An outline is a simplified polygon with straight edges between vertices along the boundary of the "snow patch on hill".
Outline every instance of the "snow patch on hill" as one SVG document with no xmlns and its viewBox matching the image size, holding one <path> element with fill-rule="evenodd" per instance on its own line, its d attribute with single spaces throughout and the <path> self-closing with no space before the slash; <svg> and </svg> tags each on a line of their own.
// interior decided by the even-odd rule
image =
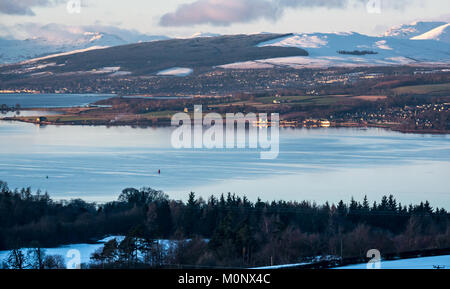
<svg viewBox="0 0 450 289">
<path fill-rule="evenodd" d="M 433 40 L 442 41 L 448 43 L 450 43 L 450 22 L 446 24 L 438 27 L 421 35 L 412 38 L 412 40 Z"/>
<path fill-rule="evenodd" d="M 171 68 L 158 72 L 157 75 L 166 76 L 177 76 L 182 77 L 190 75 L 193 71 L 194 70 L 190 68 L 178 67 L 175 67 Z"/>
<path fill-rule="evenodd" d="M 80 253 L 81 263 L 89 263 L 91 255 L 98 249 L 103 248 L 104 244 L 113 239 L 116 239 L 119 243 L 125 238 L 121 236 L 111 236 L 100 240 L 94 244 L 79 244 L 65 245 L 55 248 L 42 248 L 46 255 L 50 256 L 59 255 L 63 257 L 66 264 L 74 258 L 69 254 L 68 254 L 70 250 L 78 250 Z M 7 258 L 11 251 L 0 251 L 0 264 L 7 261 Z M 22 250 L 26 251 L 28 248 L 23 248 Z"/>
<path fill-rule="evenodd" d="M 217 37 L 221 36 L 221 34 L 204 32 L 197 32 L 190 36 L 190 38 L 208 37 Z"/>
<path fill-rule="evenodd" d="M 58 34 L 59 37 L 50 36 L 46 37 L 35 37 L 24 40 L 10 39 L 0 38 L 0 64 L 16 63 L 35 58 L 45 57 L 44 56 L 75 51 L 81 51 L 84 49 L 91 49 L 94 47 L 109 47 L 122 45 L 141 42 L 149 42 L 169 39 L 168 37 L 137 34 L 138 35 L 130 35 L 125 39 L 114 34 L 101 32 L 91 32 L 87 31 L 82 33 L 73 33 L 71 32 Z"/>
<path fill-rule="evenodd" d="M 293 36 L 288 36 L 281 38 L 276 39 L 265 42 L 259 44 L 258 47 L 273 46 L 291 47 L 314 48 L 319 48 L 326 45 L 328 43 L 326 39 L 328 37 L 323 35 L 322 39 L 319 35 L 297 34 Z"/>
<path fill-rule="evenodd" d="M 60 56 L 65 56 L 78 53 L 85 52 L 93 50 L 103 49 L 109 47 L 107 46 L 94 46 L 83 49 L 80 49 L 66 52 L 53 54 L 42 57 L 35 58 L 21 62 L 21 64 L 31 63 L 36 62 L 42 60 L 54 58 Z"/>
<path fill-rule="evenodd" d="M 335 57 L 331 56 L 305 57 L 300 56 L 298 57 L 286 57 L 252 61 L 228 64 L 219 66 L 220 68 L 229 69 L 263 69 L 279 67 L 299 69 L 306 68 L 316 68 L 339 67 L 361 67 L 380 66 L 403 65 L 407 65 L 415 63 L 415 61 L 404 57 L 394 57 L 383 59 L 367 59 L 360 57 L 353 56 L 349 57 Z"/>
<path fill-rule="evenodd" d="M 392 37 L 402 39 L 409 39 L 427 32 L 442 25 L 446 24 L 446 22 L 431 22 L 417 21 L 410 24 L 405 24 L 393 27 L 386 32 L 385 32 L 383 36 L 388 37 Z"/>
<path fill-rule="evenodd" d="M 377 47 L 384 50 L 392 50 L 392 48 L 387 45 L 387 41 L 385 40 L 382 40 L 375 42 L 376 47 Z"/>
<path fill-rule="evenodd" d="M 50 256 L 58 255 L 62 256 L 66 265 L 67 265 L 69 261 L 73 260 L 73 254 L 71 254 L 71 250 L 77 250 L 80 254 L 80 258 L 81 264 L 87 264 L 91 262 L 91 257 L 93 253 L 102 248 L 103 248 L 106 243 L 114 239 L 119 243 L 123 241 L 126 238 L 123 236 L 110 236 L 100 240 L 93 244 L 84 244 L 86 243 L 65 245 L 54 248 L 41 248 L 45 253 L 45 255 Z M 162 247 L 166 252 L 172 247 L 179 243 L 179 241 L 170 240 L 164 239 L 156 240 Z M 0 251 L 0 264 L 7 261 L 8 256 L 11 251 Z M 23 252 L 25 252 L 29 249 L 25 248 L 22 248 Z"/>
<path fill-rule="evenodd" d="M 292 47 L 302 48 L 308 51 L 309 57 L 288 57 L 249 61 L 238 63 L 232 63 L 220 66 L 227 69 L 242 69 L 269 68 L 277 66 L 282 66 L 295 68 L 312 67 L 323 67 L 342 66 L 346 67 L 365 66 L 407 65 L 422 64 L 431 64 L 440 65 L 450 63 L 450 44 L 431 40 L 418 41 L 407 39 L 402 39 L 390 37 L 375 37 L 354 33 L 313 33 L 309 34 L 295 34 L 275 39 L 258 44 L 259 47 L 271 46 Z M 351 55 L 352 51 L 368 51 L 372 53 L 361 55 Z"/>
</svg>

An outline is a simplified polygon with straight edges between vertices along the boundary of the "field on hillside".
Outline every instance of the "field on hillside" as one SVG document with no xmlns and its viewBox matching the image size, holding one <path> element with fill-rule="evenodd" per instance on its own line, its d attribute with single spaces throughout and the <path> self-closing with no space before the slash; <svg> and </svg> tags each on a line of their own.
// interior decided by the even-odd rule
<svg viewBox="0 0 450 289">
<path fill-rule="evenodd" d="M 267 109 L 272 108 L 276 109 L 279 105 L 284 106 L 302 105 L 309 106 L 318 106 L 331 105 L 339 103 L 344 103 L 353 99 L 350 97 L 339 95 L 292 95 L 290 96 L 271 96 L 257 97 L 253 99 L 244 101 L 240 100 L 235 102 L 211 105 L 208 106 L 212 108 L 217 108 L 233 106 L 251 106 L 260 109 Z"/>
<path fill-rule="evenodd" d="M 392 91 L 397 94 L 427 94 L 439 96 L 443 96 L 450 95 L 450 83 L 445 83 L 441 84 L 419 85 L 409 86 L 405 86 L 396 88 Z"/>
<path fill-rule="evenodd" d="M 295 96 L 291 96 L 271 97 L 260 97 L 255 100 L 262 103 L 273 103 L 274 100 L 278 100 L 285 103 L 311 105 L 328 105 L 333 104 L 339 101 L 345 100 L 346 96 L 324 95 L 299 95 Z"/>
</svg>

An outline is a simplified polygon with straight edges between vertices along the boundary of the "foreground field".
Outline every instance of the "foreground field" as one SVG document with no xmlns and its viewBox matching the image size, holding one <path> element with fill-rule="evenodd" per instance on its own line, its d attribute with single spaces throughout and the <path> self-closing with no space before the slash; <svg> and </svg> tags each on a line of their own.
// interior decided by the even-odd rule
<svg viewBox="0 0 450 289">
<path fill-rule="evenodd" d="M 427 257 L 419 258 L 405 259 L 390 261 L 382 261 L 380 265 L 380 269 L 441 269 L 450 269 L 450 254 L 445 256 L 439 256 Z M 339 269 L 367 269 L 367 265 L 365 262 L 364 264 L 359 264 L 336 268 Z"/>
</svg>

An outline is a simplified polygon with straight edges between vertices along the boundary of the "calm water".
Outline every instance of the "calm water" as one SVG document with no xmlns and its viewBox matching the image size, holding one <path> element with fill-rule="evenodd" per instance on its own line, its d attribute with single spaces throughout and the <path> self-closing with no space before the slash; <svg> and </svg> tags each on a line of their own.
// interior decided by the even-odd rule
<svg viewBox="0 0 450 289">
<path fill-rule="evenodd" d="M 263 200 L 285 199 L 290 200 L 312 200 L 321 203 L 327 201 L 349 200 L 353 196 L 360 201 L 366 193 L 371 200 L 379 200 L 382 195 L 392 193 L 404 204 L 428 199 L 435 205 L 450 208 L 450 136 L 440 136 L 404 134 L 380 129 L 320 129 L 316 130 L 298 129 L 285 129 L 280 132 L 280 156 L 275 160 L 260 160 L 258 151 L 250 150 L 177 150 L 170 146 L 171 128 L 157 128 L 137 129 L 126 127 L 37 126 L 32 124 L 0 121 L 0 178 L 14 187 L 30 186 L 34 189 L 47 190 L 53 198 L 80 198 L 102 202 L 116 199 L 122 188 L 147 186 L 163 190 L 175 199 L 184 199 L 191 190 L 204 197 L 230 192 L 246 195 L 253 200 L 260 196 Z M 159 168 L 162 175 L 156 174 Z"/>
<path fill-rule="evenodd" d="M 84 106 L 105 99 L 113 97 L 115 95 L 105 94 L 29 94 L 23 93 L 25 94 L 0 94 L 0 105 L 5 104 L 10 107 L 19 104 L 23 108 L 39 108 L 62 107 L 71 107 Z"/>
</svg>

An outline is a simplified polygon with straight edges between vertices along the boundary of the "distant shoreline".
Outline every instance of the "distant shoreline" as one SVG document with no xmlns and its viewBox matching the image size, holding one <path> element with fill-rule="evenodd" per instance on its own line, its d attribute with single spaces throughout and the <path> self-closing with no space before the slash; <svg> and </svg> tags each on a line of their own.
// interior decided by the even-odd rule
<svg viewBox="0 0 450 289">
<path fill-rule="evenodd" d="M 156 127 L 170 127 L 171 125 L 170 119 L 164 120 L 159 120 L 155 122 L 150 120 L 130 121 L 119 121 L 111 122 L 106 120 L 90 121 L 76 120 L 68 122 L 42 121 L 37 121 L 38 116 L 34 117 L 10 117 L 0 118 L 0 121 L 14 121 L 39 125 L 69 126 L 96 126 L 119 127 L 139 127 L 143 128 Z M 380 128 L 407 134 L 416 134 L 445 135 L 450 134 L 450 130 L 444 130 L 446 131 L 432 129 L 430 130 L 419 130 L 400 128 L 392 125 L 374 124 L 364 124 L 345 122 L 347 123 L 335 123 L 327 128 Z M 285 127 L 283 128 L 302 129 L 302 128 L 309 129 L 317 129 L 323 127 L 311 127 L 299 125 L 294 127 Z M 40 109 L 40 111 L 45 111 L 45 109 Z M 36 109 L 27 109 L 32 111 Z M 55 117 L 59 115 L 51 115 Z M 61 112 L 61 109 L 57 110 Z"/>
</svg>

